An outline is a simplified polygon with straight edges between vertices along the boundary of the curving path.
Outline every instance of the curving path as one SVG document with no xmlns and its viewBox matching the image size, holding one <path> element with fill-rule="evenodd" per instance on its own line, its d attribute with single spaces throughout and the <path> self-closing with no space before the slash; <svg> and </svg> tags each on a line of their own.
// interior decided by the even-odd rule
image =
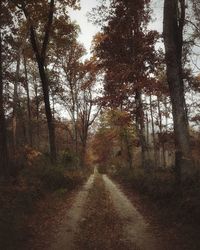
<svg viewBox="0 0 200 250">
<path fill-rule="evenodd" d="M 150 227 L 143 217 L 125 195 L 109 177 L 105 175 L 99 175 L 95 169 L 94 173 L 89 179 L 82 189 L 75 198 L 72 206 L 67 213 L 58 231 L 57 240 L 52 245 L 51 250 L 95 250 L 120 249 L 127 250 L 131 249 L 138 250 L 153 250 L 162 249 L 157 247 L 157 241 L 152 233 Z"/>
<path fill-rule="evenodd" d="M 156 240 L 151 232 L 151 229 L 147 222 L 145 221 L 143 217 L 137 210 L 127 197 L 124 194 L 117 186 L 117 185 L 112 182 L 112 180 L 105 175 L 103 175 L 103 179 L 107 190 L 108 190 L 114 205 L 118 213 L 120 218 L 122 219 L 124 223 L 123 228 L 124 229 L 123 236 L 126 240 L 137 246 L 138 249 L 145 250 L 154 250 L 158 249 Z"/>
<path fill-rule="evenodd" d="M 73 204 L 69 211 L 68 210 L 62 224 L 58 230 L 57 240 L 52 245 L 51 250 L 69 250 L 73 249 L 73 239 L 76 231 L 78 227 L 83 214 L 83 210 L 88 194 L 88 193 L 91 188 L 93 184 L 95 175 L 91 175 L 87 182 L 83 187 L 81 191 L 76 196 Z"/>
</svg>

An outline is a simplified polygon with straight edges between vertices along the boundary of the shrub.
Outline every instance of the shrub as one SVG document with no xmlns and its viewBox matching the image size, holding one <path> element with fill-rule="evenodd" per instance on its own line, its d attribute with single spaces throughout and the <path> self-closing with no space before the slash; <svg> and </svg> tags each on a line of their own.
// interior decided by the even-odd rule
<svg viewBox="0 0 200 250">
<path fill-rule="evenodd" d="M 63 151 L 60 155 L 61 162 L 64 167 L 68 169 L 72 168 L 73 170 L 78 164 L 79 160 L 78 156 L 74 153 L 70 151 Z"/>
<path fill-rule="evenodd" d="M 60 168 L 53 167 L 49 167 L 49 168 L 44 169 L 44 171 L 41 175 L 41 180 L 44 185 L 44 187 L 50 191 L 54 191 L 61 188 L 66 188 L 70 189 L 73 188 L 73 180 L 69 177 L 64 175 L 64 170 Z"/>
<path fill-rule="evenodd" d="M 80 171 L 68 170 L 67 172 L 63 165 L 52 165 L 48 157 L 43 155 L 43 156 L 38 157 L 34 164 L 25 165 L 20 170 L 15 178 L 11 178 L 9 182 L 3 183 L 5 182 L 0 183 L 0 249 L 11 250 L 25 249 L 26 244 L 28 244 L 28 240 L 31 235 L 30 227 L 28 225 L 28 218 L 34 211 L 36 207 L 37 201 L 47 193 L 52 192 L 55 197 L 54 198 L 63 198 L 69 190 L 81 184 L 89 176 L 87 171 Z"/>
<path fill-rule="evenodd" d="M 107 173 L 107 169 L 106 165 L 99 165 L 98 168 L 98 172 L 101 174 L 106 174 Z"/>
<path fill-rule="evenodd" d="M 148 172 L 145 170 L 140 168 L 136 169 L 124 169 L 126 168 L 119 170 L 117 173 L 117 177 L 122 178 L 123 181 L 132 187 L 136 188 L 139 191 L 144 194 L 147 194 L 153 198 L 157 199 L 158 198 L 167 198 L 171 196 L 174 192 L 175 188 L 175 180 L 173 174 L 168 170 L 164 170 L 160 171 L 155 169 L 154 171 Z"/>
<path fill-rule="evenodd" d="M 0 243 L 1 249 L 11 250 L 16 249 L 23 249 L 23 247 L 27 241 L 29 236 L 29 229 L 27 225 L 28 211 L 33 204 L 30 198 L 28 191 L 21 191 L 17 190 L 13 191 L 12 187 L 8 186 L 8 187 L 0 192 L 0 200 L 1 204 L 0 209 Z M 28 205 L 28 208 L 25 206 Z"/>
<path fill-rule="evenodd" d="M 63 197 L 67 194 L 68 190 L 67 188 L 59 188 L 61 189 L 57 189 L 55 192 L 55 195 L 58 197 L 62 198 Z"/>
</svg>

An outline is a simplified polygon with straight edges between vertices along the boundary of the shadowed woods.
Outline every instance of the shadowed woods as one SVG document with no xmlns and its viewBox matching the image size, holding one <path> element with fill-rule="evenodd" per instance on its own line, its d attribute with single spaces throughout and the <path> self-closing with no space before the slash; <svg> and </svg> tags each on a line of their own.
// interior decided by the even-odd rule
<svg viewBox="0 0 200 250">
<path fill-rule="evenodd" d="M 7 250 L 42 249 L 156 249 L 199 250 L 200 196 L 200 102 L 199 46 L 200 36 L 200 4 L 198 0 L 187 1 L 183 0 L 110 0 L 106 1 L 66 0 L 5 0 L 0 2 L 0 249 Z M 82 41 L 79 24 L 85 23 L 81 13 L 86 9 L 91 26 L 99 28 L 92 40 L 90 55 L 86 50 Z M 157 16 L 162 19 L 163 26 L 162 31 L 157 30 Z M 71 16 L 80 12 L 75 21 Z"/>
</svg>

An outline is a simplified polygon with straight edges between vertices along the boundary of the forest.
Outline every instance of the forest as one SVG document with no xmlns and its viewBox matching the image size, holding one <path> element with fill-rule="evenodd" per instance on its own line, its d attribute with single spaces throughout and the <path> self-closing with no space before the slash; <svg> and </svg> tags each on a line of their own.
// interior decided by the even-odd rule
<svg viewBox="0 0 200 250">
<path fill-rule="evenodd" d="M 78 23 L 70 17 L 71 11 L 80 11 L 84 0 L 0 0 L 0 249 L 5 250 L 49 250 L 116 250 L 142 249 L 155 250 L 200 250 L 200 244 L 200 84 L 200 0 L 98 0 L 96 6 L 91 10 L 88 6 L 87 21 L 100 28 L 98 32 L 94 35 L 89 53 L 80 39 L 81 29 Z M 156 1 L 162 5 L 162 32 L 152 28 L 155 21 L 155 12 L 154 5 Z"/>
</svg>

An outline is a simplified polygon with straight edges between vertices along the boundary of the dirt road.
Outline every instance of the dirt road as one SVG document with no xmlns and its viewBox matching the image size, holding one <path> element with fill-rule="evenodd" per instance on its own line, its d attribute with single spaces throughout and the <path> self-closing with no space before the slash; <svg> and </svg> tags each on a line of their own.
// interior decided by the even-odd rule
<svg viewBox="0 0 200 250">
<path fill-rule="evenodd" d="M 160 249 L 160 240 L 153 234 L 150 226 L 116 184 L 115 184 L 105 175 L 99 175 L 96 171 L 89 179 L 81 191 L 77 195 L 71 208 L 67 212 L 62 224 L 59 229 L 56 238 L 51 247 L 52 250 L 102 250 L 111 249 L 116 250 L 127 250 L 131 249 L 136 250 L 143 250 Z"/>
</svg>

